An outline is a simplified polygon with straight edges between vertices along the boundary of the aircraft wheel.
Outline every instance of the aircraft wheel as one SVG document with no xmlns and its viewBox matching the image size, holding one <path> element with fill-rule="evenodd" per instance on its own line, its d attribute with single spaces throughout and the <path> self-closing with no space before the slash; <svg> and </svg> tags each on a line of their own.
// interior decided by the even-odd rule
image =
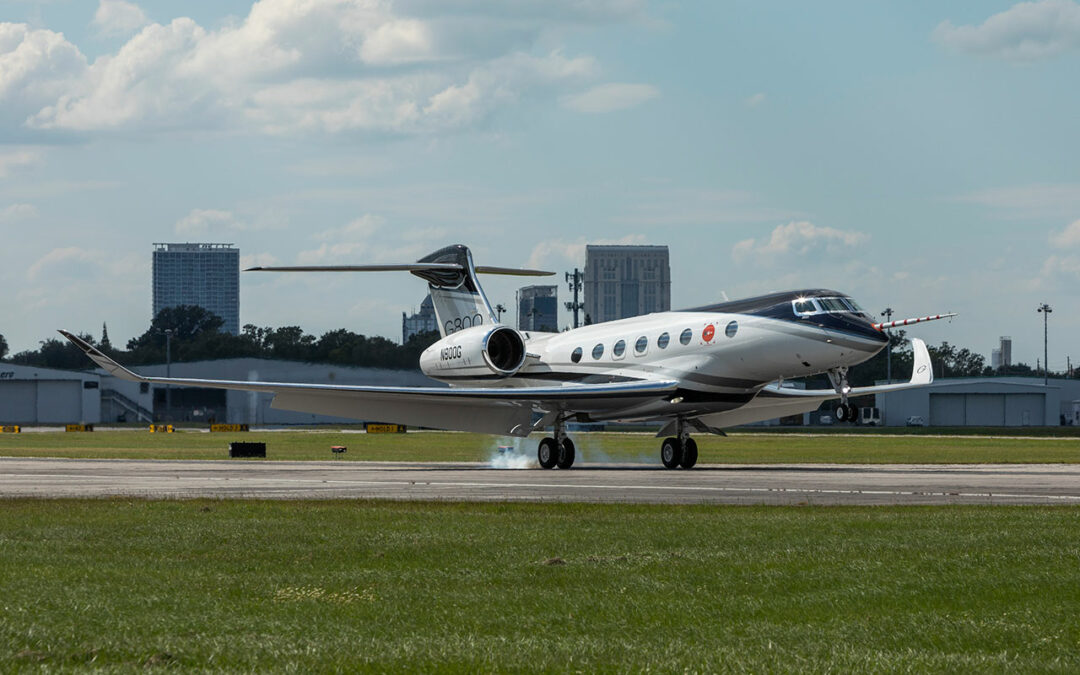
<svg viewBox="0 0 1080 675">
<path fill-rule="evenodd" d="M 672 437 L 664 440 L 661 447 L 661 458 L 665 468 L 674 469 L 678 467 L 682 458 L 682 453 L 678 439 Z"/>
<path fill-rule="evenodd" d="M 539 442 L 537 457 L 541 468 L 548 469 L 554 468 L 557 462 L 559 453 L 555 439 L 551 437 L 546 437 Z"/>
<path fill-rule="evenodd" d="M 834 412 L 836 420 L 841 422 L 849 420 L 849 405 L 841 404 L 836 407 Z"/>
<path fill-rule="evenodd" d="M 562 446 L 558 454 L 557 465 L 559 469 L 569 469 L 574 464 L 576 453 L 574 443 L 568 438 L 563 440 Z"/>
<path fill-rule="evenodd" d="M 696 465 L 698 457 L 698 450 L 696 442 L 691 438 L 686 440 L 683 450 L 683 454 L 680 464 L 685 469 L 691 469 Z"/>
</svg>

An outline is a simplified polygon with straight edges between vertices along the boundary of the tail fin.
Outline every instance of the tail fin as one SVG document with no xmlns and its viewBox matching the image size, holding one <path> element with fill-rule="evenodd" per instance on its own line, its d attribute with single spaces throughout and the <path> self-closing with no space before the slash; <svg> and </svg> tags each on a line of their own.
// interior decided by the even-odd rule
<svg viewBox="0 0 1080 675">
<path fill-rule="evenodd" d="M 428 281 L 430 294 L 439 324 L 440 333 L 443 337 L 461 330 L 475 326 L 499 323 L 497 318 L 477 279 L 476 272 L 469 249 L 462 245 L 452 245 L 434 252 L 416 262 L 421 263 L 450 263 L 457 269 L 429 269 L 411 270 L 411 273 Z"/>
<path fill-rule="evenodd" d="M 499 323 L 493 310 L 477 280 L 477 273 L 519 276 L 549 276 L 555 273 L 540 270 L 509 268 L 489 266 L 474 266 L 469 248 L 462 245 L 452 245 L 439 250 L 421 259 L 415 263 L 354 265 L 269 267 L 263 266 L 250 268 L 244 271 L 329 272 L 407 271 L 427 281 L 438 321 L 440 333 L 443 337 L 461 330 L 475 326 Z"/>
</svg>

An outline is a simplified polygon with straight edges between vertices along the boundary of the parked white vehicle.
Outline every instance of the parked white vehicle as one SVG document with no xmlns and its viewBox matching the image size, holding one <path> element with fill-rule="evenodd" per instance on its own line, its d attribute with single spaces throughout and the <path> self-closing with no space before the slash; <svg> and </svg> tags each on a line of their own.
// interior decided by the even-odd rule
<svg viewBox="0 0 1080 675">
<path fill-rule="evenodd" d="M 906 421 L 906 426 L 927 426 L 925 419 L 921 416 L 915 415 L 917 416 L 909 416 Z"/>
</svg>

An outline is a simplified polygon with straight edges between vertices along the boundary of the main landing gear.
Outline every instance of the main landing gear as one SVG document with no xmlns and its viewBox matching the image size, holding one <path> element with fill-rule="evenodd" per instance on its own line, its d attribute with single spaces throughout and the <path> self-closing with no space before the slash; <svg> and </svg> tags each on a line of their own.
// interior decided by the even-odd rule
<svg viewBox="0 0 1080 675">
<path fill-rule="evenodd" d="M 542 469 L 551 469 L 555 467 L 562 469 L 567 469 L 571 468 L 575 460 L 576 453 L 574 444 L 566 434 L 564 423 L 556 420 L 553 437 L 546 437 L 539 442 L 537 457 Z"/>
<path fill-rule="evenodd" d="M 661 444 L 661 459 L 665 467 L 669 469 L 675 469 L 679 467 L 689 469 L 696 465 L 698 457 L 698 450 L 696 442 L 690 437 L 688 427 L 681 418 L 676 424 L 677 436 L 666 438 Z"/>
<path fill-rule="evenodd" d="M 851 389 L 847 379 L 848 373 L 847 367 L 841 367 L 828 371 L 829 379 L 835 390 L 841 396 L 841 402 L 834 410 L 834 418 L 839 422 L 849 421 L 853 422 L 857 416 L 857 410 L 848 403 L 848 395 Z"/>
</svg>

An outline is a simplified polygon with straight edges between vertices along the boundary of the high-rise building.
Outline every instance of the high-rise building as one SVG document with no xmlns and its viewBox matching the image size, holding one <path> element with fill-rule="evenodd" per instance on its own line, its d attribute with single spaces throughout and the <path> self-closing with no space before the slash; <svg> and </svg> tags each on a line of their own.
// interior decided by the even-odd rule
<svg viewBox="0 0 1080 675">
<path fill-rule="evenodd" d="M 412 336 L 418 333 L 438 330 L 438 326 L 437 319 L 430 294 L 422 301 L 418 312 L 410 316 L 402 312 L 402 344 L 406 343 Z"/>
<path fill-rule="evenodd" d="M 155 243 L 153 254 L 153 311 L 155 317 L 162 309 L 184 305 L 195 305 L 201 307 L 224 319 L 223 330 L 233 334 L 239 334 L 239 249 L 230 244 L 214 243 Z"/>
<path fill-rule="evenodd" d="M 586 260 L 584 276 L 584 302 L 587 321 L 597 323 L 670 310 L 670 273 L 668 246 L 604 245 L 588 245 L 586 249 Z"/>
<path fill-rule="evenodd" d="M 992 370 L 996 371 L 1002 367 L 1001 349 L 997 348 L 993 348 L 991 355 L 991 366 Z"/>
<path fill-rule="evenodd" d="M 1001 367 L 1007 368 L 1012 365 L 1012 338 L 1008 336 L 1000 336 L 1000 351 Z"/>
<path fill-rule="evenodd" d="M 558 319 L 557 286 L 551 285 L 535 285 L 520 288 L 517 292 L 518 322 L 518 329 L 523 331 L 558 332 Z"/>
</svg>

